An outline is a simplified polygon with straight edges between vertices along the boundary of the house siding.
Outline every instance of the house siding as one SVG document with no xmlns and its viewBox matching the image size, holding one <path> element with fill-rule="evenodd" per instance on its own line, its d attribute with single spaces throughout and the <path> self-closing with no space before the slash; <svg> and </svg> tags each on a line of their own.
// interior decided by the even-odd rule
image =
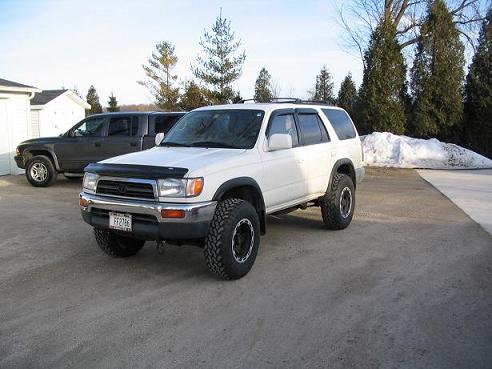
<svg viewBox="0 0 492 369">
<path fill-rule="evenodd" d="M 14 160 L 15 150 L 19 143 L 31 137 L 31 120 L 29 95 L 25 93 L 12 93 L 0 92 L 0 134 L 2 138 L 0 141 L 0 174 L 20 174 L 24 171 L 18 168 Z"/>
</svg>

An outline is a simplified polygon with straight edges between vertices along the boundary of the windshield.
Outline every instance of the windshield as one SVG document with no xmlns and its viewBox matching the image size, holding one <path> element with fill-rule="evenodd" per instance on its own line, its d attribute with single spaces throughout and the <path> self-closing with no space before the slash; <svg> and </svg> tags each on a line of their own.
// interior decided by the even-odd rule
<svg viewBox="0 0 492 369">
<path fill-rule="evenodd" d="M 254 147 L 264 116 L 264 112 L 259 110 L 206 110 L 190 112 L 180 119 L 161 143 L 162 146 L 181 146 L 204 147 L 215 147 L 245 149 L 250 149 Z"/>
</svg>

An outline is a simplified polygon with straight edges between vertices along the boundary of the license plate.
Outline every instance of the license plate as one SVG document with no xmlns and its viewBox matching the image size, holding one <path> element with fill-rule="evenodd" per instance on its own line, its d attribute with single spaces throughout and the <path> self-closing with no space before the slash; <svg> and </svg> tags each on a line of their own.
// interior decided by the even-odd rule
<svg viewBox="0 0 492 369">
<path fill-rule="evenodd" d="M 110 212 L 109 215 L 109 228 L 119 230 L 130 232 L 132 231 L 132 216 L 129 214 L 124 214 L 120 213 Z"/>
</svg>

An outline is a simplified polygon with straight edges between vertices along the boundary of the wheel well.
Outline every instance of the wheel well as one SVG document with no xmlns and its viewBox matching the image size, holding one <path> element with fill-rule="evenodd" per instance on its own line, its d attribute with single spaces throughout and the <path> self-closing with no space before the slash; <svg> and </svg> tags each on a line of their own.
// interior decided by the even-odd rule
<svg viewBox="0 0 492 369">
<path fill-rule="evenodd" d="M 353 165 L 352 165 L 348 163 L 344 163 L 337 167 L 337 173 L 344 174 L 350 177 L 353 183 L 355 189 L 356 185 L 356 176 L 355 171 Z"/>
<path fill-rule="evenodd" d="M 26 158 L 26 161 L 31 158 L 38 155 L 42 155 L 48 157 L 51 161 L 56 170 L 57 166 L 57 164 L 51 152 L 44 150 L 32 150 L 25 154 Z"/>
<path fill-rule="evenodd" d="M 228 190 L 221 196 L 219 200 L 223 200 L 233 198 L 238 198 L 248 202 L 253 205 L 257 212 L 260 220 L 260 226 L 261 234 L 265 234 L 266 231 L 265 208 L 262 196 L 254 186 L 245 185 L 232 188 Z"/>
</svg>

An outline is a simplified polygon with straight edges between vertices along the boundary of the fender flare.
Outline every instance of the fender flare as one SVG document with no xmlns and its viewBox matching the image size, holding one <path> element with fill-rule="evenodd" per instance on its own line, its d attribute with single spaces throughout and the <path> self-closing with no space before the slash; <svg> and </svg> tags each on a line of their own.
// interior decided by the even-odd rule
<svg viewBox="0 0 492 369">
<path fill-rule="evenodd" d="M 58 159 L 53 149 L 45 146 L 32 146 L 34 147 L 29 147 L 24 150 L 22 154 L 24 158 L 25 154 L 29 154 L 32 156 L 36 156 L 31 153 L 33 151 L 44 151 L 48 153 L 49 153 L 53 160 L 56 171 L 60 171 L 60 167 L 59 164 Z"/>
<path fill-rule="evenodd" d="M 350 159 L 346 158 L 342 158 L 342 159 L 337 160 L 333 166 L 330 176 L 329 182 L 328 185 L 328 190 L 332 189 L 331 188 L 332 183 L 334 174 L 337 173 L 339 167 L 343 165 L 347 164 L 351 170 L 353 175 L 353 180 L 354 188 L 356 188 L 356 180 L 355 167 L 353 163 Z"/>
<path fill-rule="evenodd" d="M 243 186 L 253 187 L 256 191 L 259 197 L 259 209 L 257 209 L 260 220 L 261 235 L 266 233 L 266 209 L 262 191 L 259 185 L 253 178 L 249 177 L 238 177 L 225 181 L 227 182 L 222 183 L 216 191 L 213 197 L 213 201 L 220 201 L 222 197 L 229 191 L 239 187 L 245 187 Z"/>
</svg>

